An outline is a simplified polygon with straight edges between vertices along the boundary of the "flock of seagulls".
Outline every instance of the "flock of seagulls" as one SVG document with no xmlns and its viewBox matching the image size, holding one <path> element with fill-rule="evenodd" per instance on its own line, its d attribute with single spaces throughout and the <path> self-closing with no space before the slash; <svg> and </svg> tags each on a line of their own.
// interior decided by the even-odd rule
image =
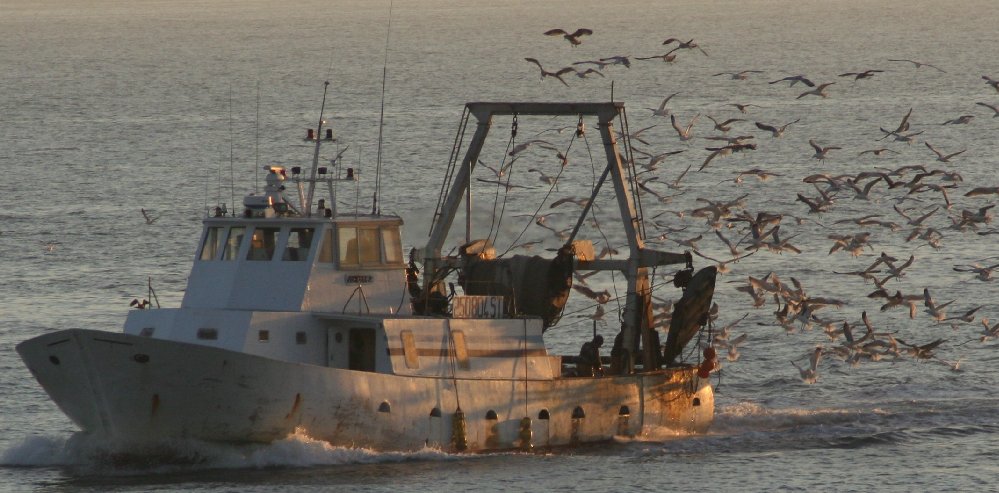
<svg viewBox="0 0 999 493">
<path fill-rule="evenodd" d="M 819 383 L 822 366 L 839 360 L 854 366 L 870 361 L 896 361 L 906 358 L 944 363 L 957 372 L 961 365 L 938 358 L 937 352 L 962 343 L 961 331 L 974 330 L 973 341 L 996 340 L 999 327 L 978 314 L 995 306 L 983 304 L 953 308 L 968 302 L 956 297 L 939 302 L 926 286 L 911 293 L 904 287 L 909 272 L 921 270 L 947 242 L 999 233 L 989 226 L 999 187 L 981 183 L 969 190 L 957 168 L 944 168 L 961 162 L 969 149 L 947 149 L 929 141 L 943 140 L 932 128 L 976 125 L 975 115 L 969 111 L 945 120 L 918 109 L 916 100 L 895 126 L 870 125 L 870 143 L 881 142 L 880 147 L 852 149 L 825 136 L 803 136 L 813 152 L 800 154 L 801 187 L 784 185 L 770 190 L 771 196 L 794 198 L 800 209 L 776 210 L 766 197 L 752 209 L 745 194 L 730 201 L 720 198 L 753 177 L 758 184 L 779 176 L 785 184 L 793 177 L 759 167 L 734 171 L 708 166 L 751 150 L 760 155 L 789 134 L 799 133 L 815 121 L 809 112 L 795 112 L 794 100 L 812 101 L 804 104 L 835 104 L 838 93 L 853 90 L 849 84 L 834 92 L 836 81 L 825 81 L 803 74 L 772 74 L 760 69 L 717 71 L 706 75 L 752 85 L 757 75 L 767 85 L 806 86 L 806 91 L 789 95 L 784 116 L 766 120 L 753 118 L 765 105 L 748 102 L 715 102 L 738 111 L 737 116 L 723 116 L 702 107 L 693 117 L 682 118 L 676 106 L 684 91 L 672 92 L 644 114 L 654 123 L 637 131 L 619 134 L 632 149 L 638 194 L 646 203 L 646 222 L 656 230 L 647 234 L 648 241 L 669 242 L 715 263 L 722 274 L 731 276 L 742 260 L 755 254 L 755 264 L 764 263 L 758 252 L 774 255 L 774 266 L 785 265 L 784 257 L 815 252 L 816 239 L 801 237 L 807 229 L 822 231 L 831 243 L 823 253 L 841 267 L 856 259 L 873 259 L 865 268 L 826 270 L 829 275 L 846 274 L 858 279 L 858 291 L 871 292 L 861 299 L 835 299 L 806 292 L 803 283 L 791 276 L 786 284 L 775 271 L 739 284 L 734 291 L 746 293 L 749 309 L 758 311 L 773 302 L 773 324 L 788 334 L 804 334 L 819 326 L 829 341 L 809 348 L 806 361 L 792 361 L 803 383 Z M 542 76 L 560 79 L 586 65 L 603 74 L 612 66 L 633 67 L 631 59 L 676 64 L 685 53 L 709 54 L 692 40 L 670 37 L 661 44 L 671 48 L 664 54 L 636 57 L 617 55 L 576 62 L 550 73 L 534 58 L 525 59 L 540 68 Z M 948 328 L 948 335 L 912 344 L 898 337 L 900 323 L 872 321 L 875 312 L 886 318 L 899 311 L 908 319 Z M 687 184 L 695 174 L 713 172 L 736 176 L 717 182 L 725 188 L 712 189 L 713 196 L 695 198 L 693 208 L 675 208 L 695 186 Z M 992 283 L 999 262 L 989 257 L 954 265 L 951 272 L 968 275 L 967 282 Z M 869 88 L 900 74 L 887 67 L 847 71 L 836 74 Z M 981 77 L 988 89 L 973 106 L 988 110 L 992 118 L 999 117 L 999 79 L 986 75 Z M 730 351 L 729 361 L 736 361 L 751 335 L 729 339 L 727 326 L 710 341 L 713 346 Z M 608 291 L 585 287 L 589 275 L 576 277 L 577 292 L 596 302 L 600 320 L 604 320 L 604 304 L 612 300 Z M 545 36 L 564 35 L 573 47 L 600 36 L 589 29 L 545 31 Z M 657 324 L 668 324 L 673 302 L 661 299 L 654 303 Z M 867 162 L 863 171 L 851 173 L 829 171 L 831 162 Z M 943 68 L 921 61 L 891 57 L 888 62 L 947 73 Z M 544 156 L 565 147 L 548 141 L 528 146 Z M 551 190 L 558 185 L 558 176 L 545 175 L 537 163 L 532 169 Z M 706 152 L 698 167 L 690 160 L 700 140 L 720 142 L 701 146 Z M 585 205 L 584 199 L 552 197 L 552 203 Z M 564 231 L 552 225 L 553 214 L 542 225 L 562 240 Z M 658 131 L 658 118 L 669 118 L 673 133 Z M 614 220 L 593 218 L 590 225 L 605 227 Z M 921 142 L 930 153 L 915 154 L 912 144 Z M 715 238 L 728 257 L 713 253 Z M 842 211 L 868 208 L 856 218 Z M 669 211 L 657 209 L 655 204 L 671 204 Z M 564 169 L 568 160 L 552 161 Z M 987 203 L 967 207 L 976 200 Z M 960 315 L 948 316 L 948 308 Z"/>
</svg>

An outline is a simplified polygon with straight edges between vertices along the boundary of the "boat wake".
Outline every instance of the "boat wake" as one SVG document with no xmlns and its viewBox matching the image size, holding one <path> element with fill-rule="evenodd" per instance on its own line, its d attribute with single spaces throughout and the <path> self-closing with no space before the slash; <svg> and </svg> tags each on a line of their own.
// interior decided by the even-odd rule
<svg viewBox="0 0 999 493">
<path fill-rule="evenodd" d="M 77 434 L 67 439 L 39 436 L 29 437 L 0 454 L 0 466 L 13 467 L 68 467 L 85 471 L 126 475 L 133 474 L 169 473 L 181 470 L 291 468 L 337 465 L 451 460 L 460 457 L 430 448 L 409 452 L 380 452 L 369 449 L 335 446 L 327 442 L 312 438 L 299 430 L 284 439 L 268 444 L 227 444 L 206 442 L 197 440 L 173 440 L 153 443 L 123 442 L 114 443 L 88 435 Z"/>
</svg>

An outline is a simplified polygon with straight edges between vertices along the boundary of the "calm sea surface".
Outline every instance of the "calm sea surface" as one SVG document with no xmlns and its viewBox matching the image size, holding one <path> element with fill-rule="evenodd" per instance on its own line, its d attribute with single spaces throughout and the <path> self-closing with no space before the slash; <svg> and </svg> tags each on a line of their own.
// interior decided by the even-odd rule
<svg viewBox="0 0 999 493">
<path fill-rule="evenodd" d="M 171 457 L 148 456 L 122 464 L 85 439 L 51 402 L 18 359 L 14 345 L 41 333 L 72 327 L 119 330 L 132 299 L 146 297 L 149 278 L 163 306 L 179 305 L 206 206 L 235 202 L 255 187 L 256 170 L 268 163 L 307 164 L 313 151 L 301 139 L 318 118 L 324 80 L 331 81 L 326 112 L 348 164 L 360 170 L 359 189 L 340 190 L 340 208 L 370 209 L 389 6 L 386 2 L 138 1 L 3 0 L 0 14 L 0 253 L 0 490 L 232 491 L 313 490 L 386 491 L 469 490 L 963 491 L 994 490 L 999 466 L 999 341 L 981 342 L 982 318 L 999 321 L 999 285 L 953 269 L 999 264 L 991 223 L 956 229 L 960 217 L 996 203 L 996 195 L 965 197 L 975 187 L 998 186 L 999 121 L 983 103 L 999 105 L 999 94 L 981 76 L 999 77 L 999 38 L 993 1 L 679 1 L 675 2 L 398 0 L 393 5 L 388 57 L 382 209 L 407 220 L 406 246 L 422 246 L 465 101 L 624 101 L 632 132 L 648 127 L 635 146 L 652 154 L 684 150 L 659 164 L 646 185 L 670 203 L 642 194 L 649 238 L 662 250 L 684 250 L 676 241 L 695 239 L 702 254 L 724 261 L 731 255 L 705 220 L 691 211 L 715 201 L 745 198 L 740 210 L 786 213 L 779 233 L 802 253 L 758 251 L 718 279 L 719 328 L 747 315 L 730 333 L 748 335 L 737 361 L 725 361 L 717 377 L 718 416 L 708 436 L 680 437 L 659 429 L 638 440 L 541 455 L 456 456 L 433 451 L 389 454 L 337 447 L 299 435 L 268 446 L 242 447 L 195 443 L 176 443 Z M 516 144 L 541 137 L 570 156 L 555 193 L 528 168 L 555 175 L 560 167 L 552 152 L 534 146 L 514 164 L 508 201 L 499 248 L 531 222 L 515 215 L 552 212 L 548 204 L 561 197 L 588 195 L 601 146 L 594 130 L 581 139 L 546 129 L 576 125 L 575 118 L 520 119 Z M 739 287 L 770 272 L 799 281 L 809 296 L 839 299 L 845 303 L 816 313 L 826 321 L 858 325 L 865 310 L 877 330 L 916 345 L 944 338 L 933 359 L 891 358 L 851 365 L 831 353 L 844 339 L 831 340 L 819 325 L 788 330 L 776 323 L 773 299 L 758 309 Z M 940 191 L 875 185 L 866 201 L 843 189 L 827 212 L 813 213 L 795 197 L 819 195 L 804 176 L 893 170 L 906 165 L 958 172 L 963 181 L 932 174 L 921 183 L 948 186 L 949 209 Z M 884 289 L 919 296 L 926 287 L 952 318 L 981 305 L 972 322 L 932 320 L 919 300 L 914 320 L 903 310 L 880 311 L 885 300 L 867 298 L 874 285 L 846 272 L 864 270 L 883 252 L 914 263 Z M 590 329 L 590 301 L 577 295 L 567 308 L 563 327 L 546 335 L 551 350 L 574 351 Z M 578 61 L 629 55 L 632 67 L 606 66 L 602 77 L 547 79 L 525 57 L 537 58 L 549 72 Z M 718 134 L 709 118 L 737 118 L 730 135 L 753 135 L 758 149 L 715 158 L 698 173 Z M 511 120 L 498 119 L 481 159 L 494 168 L 504 162 Z M 669 107 L 685 125 L 698 114 L 690 141 L 681 141 L 668 120 L 649 111 L 674 92 Z M 664 54 L 667 38 L 694 39 L 705 50 L 680 50 L 674 64 L 634 58 Z M 913 228 L 895 207 L 915 218 L 939 207 L 921 226 L 938 230 L 939 246 L 908 237 Z M 856 256 L 832 249 L 830 236 L 866 233 L 871 244 Z M 817 344 L 826 348 L 815 385 L 804 383 L 790 361 L 804 365 Z M 799 74 L 829 86 L 828 97 L 798 96 L 809 88 L 767 82 Z M 921 132 L 911 144 L 882 139 L 878 128 L 895 129 L 911 107 L 910 132 Z M 594 29 L 578 46 L 540 33 L 554 27 Z M 618 248 L 612 202 L 597 210 L 602 230 Z M 496 190 L 482 183 L 476 216 L 490 215 Z M 520 240 L 557 244 L 550 232 L 532 225 Z M 800 118 L 777 140 L 753 122 L 782 125 Z M 571 206 L 562 205 L 546 224 L 568 227 Z M 900 225 L 897 230 L 851 222 L 867 215 Z M 778 174 L 766 181 L 736 174 L 754 167 Z M 939 162 L 924 141 L 946 154 L 968 149 L 948 163 Z M 835 148 L 820 162 L 809 140 Z M 614 288 L 610 275 L 589 280 L 597 288 Z M 665 186 L 692 164 L 678 191 Z M 601 247 L 606 244 L 596 227 L 585 232 Z M 839 76 L 879 69 L 870 79 Z M 722 73 L 755 70 L 744 81 Z M 140 208 L 160 218 L 146 225 Z M 721 233 L 738 239 L 741 225 Z M 731 103 L 752 104 L 743 115 Z M 910 181 L 917 170 L 891 179 Z M 942 124 L 972 114 L 970 122 Z M 482 166 L 477 177 L 495 178 Z M 879 156 L 861 151 L 888 148 Z"/>
</svg>

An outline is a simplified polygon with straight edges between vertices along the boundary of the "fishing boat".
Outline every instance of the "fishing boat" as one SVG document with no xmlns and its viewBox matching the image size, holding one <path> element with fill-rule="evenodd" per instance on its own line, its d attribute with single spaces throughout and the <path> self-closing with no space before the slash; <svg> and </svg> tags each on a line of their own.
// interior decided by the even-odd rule
<svg viewBox="0 0 999 493">
<path fill-rule="evenodd" d="M 155 308 L 142 303 L 129 312 L 122 332 L 80 329 L 59 330 L 22 342 L 16 348 L 32 375 L 83 434 L 130 442 L 187 438 L 217 442 L 273 442 L 298 432 L 336 445 L 386 450 L 411 450 L 426 447 L 470 452 L 558 447 L 638 436 L 655 427 L 683 434 L 705 432 L 713 421 L 714 401 L 710 381 L 713 353 L 683 349 L 709 323 L 716 268 L 694 271 L 690 254 L 658 251 L 647 247 L 633 168 L 617 138 L 615 123 L 625 126 L 623 103 L 484 102 L 466 104 L 426 246 L 404 255 L 399 215 L 337 210 L 336 183 L 355 180 L 354 170 L 320 165 L 321 144 L 334 139 L 322 120 L 310 137 L 316 147 L 310 169 L 269 165 L 263 192 L 246 195 L 241 211 L 208 208 L 183 300 L 178 308 Z M 464 239 L 456 252 L 443 253 L 454 222 L 471 200 L 472 175 L 494 117 L 578 116 L 582 133 L 585 120 L 596 120 L 607 162 L 573 231 L 552 256 L 498 255 L 491 239 L 473 238 L 470 213 Z M 556 327 L 573 287 L 573 272 L 607 270 L 621 273 L 628 283 L 610 355 L 599 356 L 599 344 L 586 329 L 577 335 L 583 354 L 552 354 L 544 339 Z M 597 258 L 592 243 L 575 237 L 602 187 L 614 192 L 628 249 L 627 259 Z M 668 322 L 653 315 L 650 269 L 677 265 L 671 288 L 679 295 Z"/>
</svg>

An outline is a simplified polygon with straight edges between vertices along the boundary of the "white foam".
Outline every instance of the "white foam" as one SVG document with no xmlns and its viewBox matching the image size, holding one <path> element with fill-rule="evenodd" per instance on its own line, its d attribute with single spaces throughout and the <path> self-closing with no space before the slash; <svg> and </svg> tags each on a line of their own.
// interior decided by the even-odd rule
<svg viewBox="0 0 999 493">
<path fill-rule="evenodd" d="M 774 431 L 799 426 L 830 424 L 835 424 L 858 419 L 862 416 L 875 412 L 832 408 L 769 408 L 752 401 L 745 401 L 721 407 L 717 410 L 712 427 L 712 433 L 724 434 L 741 433 L 748 431 Z"/>
<path fill-rule="evenodd" d="M 0 465 L 36 467 L 70 466 L 113 471 L 127 474 L 131 472 L 165 472 L 180 469 L 252 469 L 272 467 L 306 467 L 326 465 L 384 463 L 411 461 L 446 460 L 461 457 L 430 448 L 409 452 L 382 452 L 369 449 L 335 446 L 327 442 L 310 437 L 301 430 L 283 439 L 269 444 L 237 445 L 205 442 L 196 440 L 174 440 L 153 443 L 115 442 L 79 434 L 68 439 L 38 436 L 29 437 L 0 454 Z"/>
</svg>

